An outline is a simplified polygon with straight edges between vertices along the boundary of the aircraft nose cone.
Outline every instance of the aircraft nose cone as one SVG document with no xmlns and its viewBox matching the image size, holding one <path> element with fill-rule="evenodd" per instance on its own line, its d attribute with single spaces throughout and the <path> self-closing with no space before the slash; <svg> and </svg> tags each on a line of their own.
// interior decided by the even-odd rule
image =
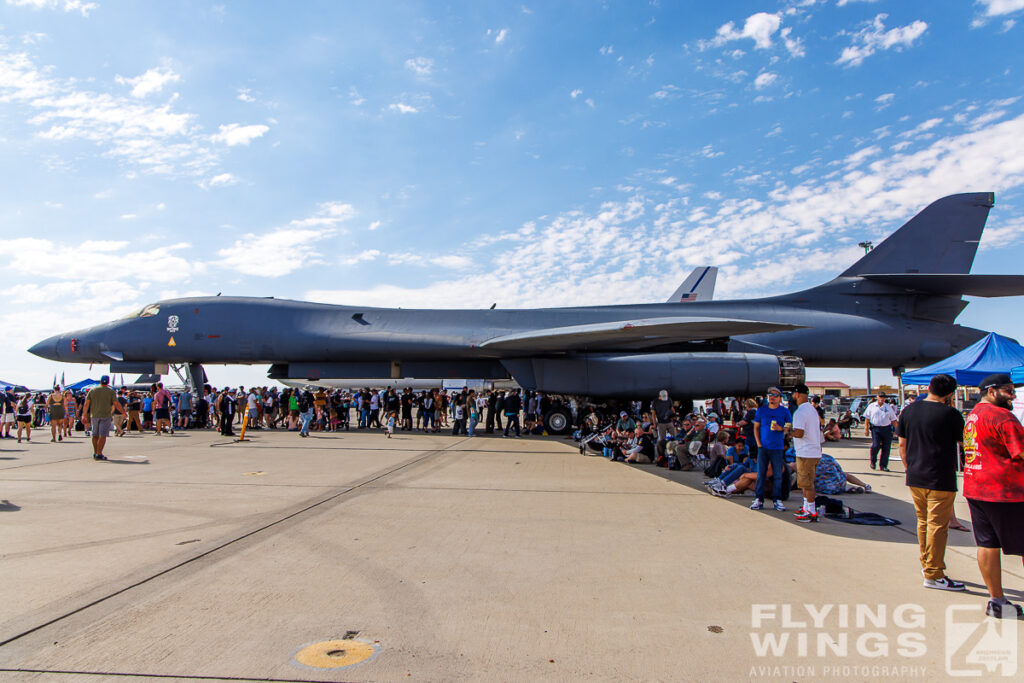
<svg viewBox="0 0 1024 683">
<path fill-rule="evenodd" d="M 59 336 L 53 336 L 38 343 L 28 349 L 30 353 L 49 360 L 59 360 L 58 349 Z"/>
</svg>

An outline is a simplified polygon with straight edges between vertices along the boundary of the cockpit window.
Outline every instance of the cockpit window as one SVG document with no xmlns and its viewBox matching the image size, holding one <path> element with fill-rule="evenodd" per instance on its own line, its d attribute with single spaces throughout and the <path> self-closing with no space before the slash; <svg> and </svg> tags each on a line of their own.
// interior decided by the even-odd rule
<svg viewBox="0 0 1024 683">
<path fill-rule="evenodd" d="M 153 304 L 147 306 L 142 309 L 138 316 L 138 317 L 142 318 L 151 317 L 158 315 L 161 307 L 157 304 Z"/>
</svg>

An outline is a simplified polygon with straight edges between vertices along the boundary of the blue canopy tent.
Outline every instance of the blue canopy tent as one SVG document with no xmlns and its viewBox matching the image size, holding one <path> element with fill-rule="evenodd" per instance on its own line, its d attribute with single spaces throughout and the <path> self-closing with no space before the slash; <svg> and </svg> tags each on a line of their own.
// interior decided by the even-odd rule
<svg viewBox="0 0 1024 683">
<path fill-rule="evenodd" d="M 936 374 L 947 374 L 953 376 L 961 386 L 977 386 L 981 380 L 993 373 L 1010 373 L 1015 368 L 1024 365 L 1024 347 L 1010 339 L 994 333 L 990 333 L 982 339 L 952 356 L 926 367 L 904 373 L 901 377 L 903 384 L 927 385 Z"/>
<path fill-rule="evenodd" d="M 13 382 L 6 382 L 0 379 L 0 391 L 5 387 L 11 387 L 15 392 L 19 393 L 23 393 L 29 390 L 23 385 Z"/>
<path fill-rule="evenodd" d="M 75 391 L 79 391 L 99 384 L 99 380 L 90 379 L 86 379 L 69 385 L 65 388 Z"/>
</svg>

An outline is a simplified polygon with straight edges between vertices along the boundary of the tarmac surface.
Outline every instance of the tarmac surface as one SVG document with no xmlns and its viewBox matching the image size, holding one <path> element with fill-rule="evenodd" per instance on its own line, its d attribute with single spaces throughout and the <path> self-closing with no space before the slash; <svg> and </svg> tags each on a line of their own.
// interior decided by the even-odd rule
<svg viewBox="0 0 1024 683">
<path fill-rule="evenodd" d="M 799 493 L 788 501 L 786 513 L 749 511 L 749 496 L 725 500 L 706 494 L 700 473 L 680 473 L 581 456 L 572 442 L 556 437 L 503 438 L 354 432 L 298 437 L 296 433 L 257 431 L 243 444 L 206 431 L 109 439 L 109 463 L 94 462 L 85 436 L 49 444 L 49 433 L 36 431 L 32 444 L 0 439 L 0 681 L 426 681 L 943 680 L 972 672 L 1020 678 L 1023 631 L 983 617 L 987 596 L 975 563 L 973 535 L 952 530 L 946 557 L 949 575 L 968 583 L 966 594 L 922 589 L 914 515 L 895 450 L 891 474 L 869 470 L 864 438 L 826 447 L 848 471 L 868 481 L 876 492 L 842 497 L 849 506 L 899 519 L 903 526 L 871 527 L 826 520 L 809 526 L 792 520 Z M 1004 560 L 1004 579 L 1010 599 L 1024 597 L 1024 572 L 1017 557 Z M 970 522 L 962 497 L 956 513 Z"/>
</svg>

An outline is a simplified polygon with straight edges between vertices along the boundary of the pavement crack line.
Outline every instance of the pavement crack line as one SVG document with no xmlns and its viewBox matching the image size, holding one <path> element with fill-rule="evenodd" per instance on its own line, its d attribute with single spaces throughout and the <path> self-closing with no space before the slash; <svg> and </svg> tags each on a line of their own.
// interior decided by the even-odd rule
<svg viewBox="0 0 1024 683">
<path fill-rule="evenodd" d="M 204 675 L 170 674 L 160 674 L 128 672 L 90 671 L 47 669 L 9 668 L 0 668 L 0 672 L 23 673 L 53 674 L 87 676 L 122 677 L 130 677 L 160 679 L 193 680 L 226 681 L 241 681 L 263 683 L 324 683 L 322 679 L 300 679 Z"/>
<path fill-rule="evenodd" d="M 357 484 L 349 486 L 300 509 L 222 543 L 210 549 L 161 570 L 151 575 L 91 601 L 5 639 L 0 642 L 0 648 L 57 623 L 134 589 L 219 552 L 229 547 L 310 512 L 362 488 L 371 489 L 368 485 L 421 462 L 435 455 L 451 451 L 469 438 L 465 438 L 443 448 L 424 452 L 410 459 L 372 475 Z M 236 680 L 272 680 L 270 679 L 243 679 Z"/>
</svg>

